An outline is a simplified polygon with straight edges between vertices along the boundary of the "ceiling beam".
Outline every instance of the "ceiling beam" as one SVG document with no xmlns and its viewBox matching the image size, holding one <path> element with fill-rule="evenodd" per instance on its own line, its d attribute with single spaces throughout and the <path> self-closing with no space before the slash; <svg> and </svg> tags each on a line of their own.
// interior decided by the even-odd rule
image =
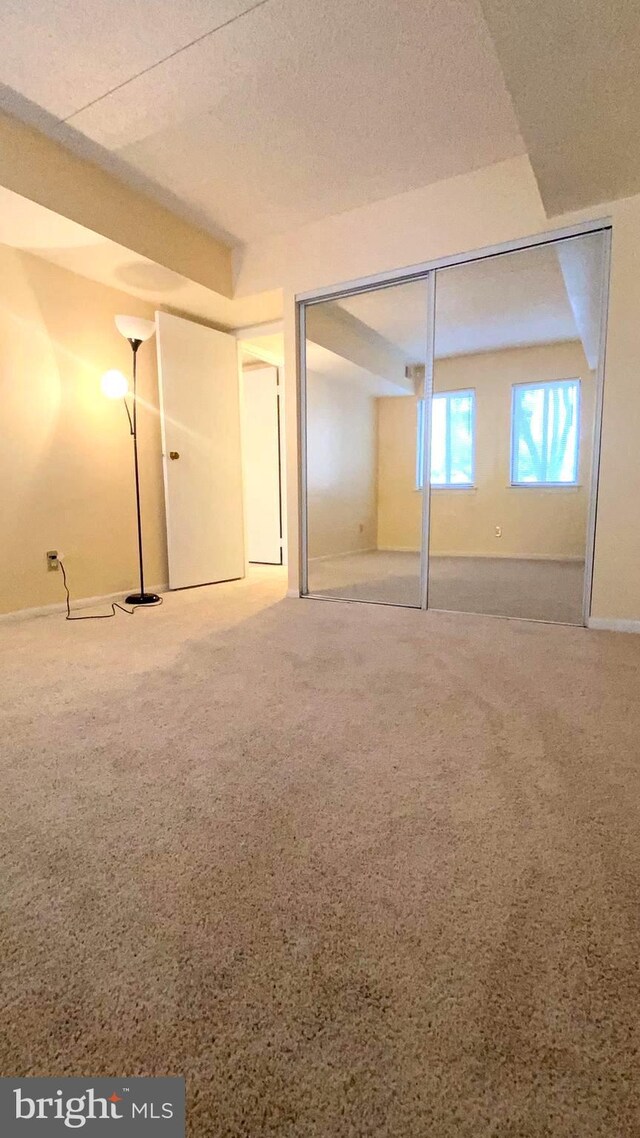
<svg viewBox="0 0 640 1138">
<path fill-rule="evenodd" d="M 602 310 L 603 249 L 599 234 L 594 234 L 575 240 L 558 243 L 555 248 L 569 301 L 588 365 L 592 369 L 597 368 L 600 342 L 600 331 L 602 319 Z"/>
<path fill-rule="evenodd" d="M 406 366 L 408 362 L 400 350 L 364 323 L 340 307 L 338 303 L 326 302 L 307 307 L 305 317 L 305 329 L 307 340 L 348 361 L 372 375 L 385 380 L 404 393 L 413 393 L 413 382 L 406 376 Z"/>
<path fill-rule="evenodd" d="M 179 217 L 147 196 L 124 185 L 121 181 L 92 162 L 80 157 L 32 127 L 0 111 L 0 184 L 5 187 L 126 247 L 226 297 L 233 296 L 231 249 L 223 242 Z"/>
</svg>

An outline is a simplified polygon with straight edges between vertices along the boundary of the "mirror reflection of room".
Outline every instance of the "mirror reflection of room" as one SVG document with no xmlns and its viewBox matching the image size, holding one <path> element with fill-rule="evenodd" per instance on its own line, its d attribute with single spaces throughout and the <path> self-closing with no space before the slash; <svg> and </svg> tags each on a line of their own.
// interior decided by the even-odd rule
<svg viewBox="0 0 640 1138">
<path fill-rule="evenodd" d="M 316 595 L 419 607 L 422 496 L 415 482 L 417 393 L 423 382 L 426 354 L 427 283 L 421 279 L 310 306 L 306 313 L 308 592 Z M 397 490 L 407 478 L 412 486 L 408 503 L 399 501 Z"/>
<path fill-rule="evenodd" d="M 436 271 L 432 398 L 425 391 L 429 346 L 427 342 L 427 278 L 311 305 L 306 314 L 307 420 L 307 534 L 309 553 L 307 588 L 311 594 L 420 607 L 582 624 L 588 556 L 593 431 L 596 424 L 596 372 L 599 353 L 603 234 L 595 233 Z M 422 530 L 429 536 L 423 584 L 420 575 Z M 428 493 L 428 525 L 424 527 L 424 492 Z"/>
<path fill-rule="evenodd" d="M 577 624 L 583 623 L 587 571 L 593 435 L 596 421 L 596 374 L 600 339 L 603 238 L 598 232 L 436 271 L 432 398 L 424 398 L 430 346 L 427 342 L 428 279 L 423 278 L 312 305 L 306 312 L 308 592 L 314 595 Z M 421 584 L 424 490 L 428 491 L 428 549 L 422 559 L 426 581 Z"/>
<path fill-rule="evenodd" d="M 602 274 L 602 234 L 596 233 L 442 270 L 437 273 L 428 596 L 431 608 L 582 624 L 587 549 Z"/>
</svg>

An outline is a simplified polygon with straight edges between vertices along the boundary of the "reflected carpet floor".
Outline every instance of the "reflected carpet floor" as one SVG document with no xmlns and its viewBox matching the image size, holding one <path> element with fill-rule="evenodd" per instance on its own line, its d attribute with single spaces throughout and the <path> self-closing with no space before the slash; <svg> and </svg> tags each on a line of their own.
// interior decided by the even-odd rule
<svg viewBox="0 0 640 1138">
<path fill-rule="evenodd" d="M 257 580 L 167 596 L 163 608 L 105 622 L 70 625 L 57 616 L 0 625 L 4 698 L 0 776 L 2 905 L 1 937 L 2 1074 L 185 1075 L 190 1136 L 222 1138 L 631 1138 L 639 1133 L 640 916 L 640 637 L 372 606 L 286 600 L 278 574 Z"/>
<path fill-rule="evenodd" d="M 429 565 L 429 607 L 440 610 L 502 616 L 581 625 L 584 562 L 527 559 L 432 556 Z M 420 607 L 420 559 L 418 553 L 374 550 L 342 556 L 312 560 L 309 566 L 309 592 L 339 598 Z"/>
</svg>

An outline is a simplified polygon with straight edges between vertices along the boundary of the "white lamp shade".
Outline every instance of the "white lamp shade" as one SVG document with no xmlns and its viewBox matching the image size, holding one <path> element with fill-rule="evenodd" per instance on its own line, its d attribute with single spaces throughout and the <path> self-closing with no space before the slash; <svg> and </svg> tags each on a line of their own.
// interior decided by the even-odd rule
<svg viewBox="0 0 640 1138">
<path fill-rule="evenodd" d="M 101 379 L 101 389 L 104 395 L 111 399 L 124 398 L 128 390 L 128 381 L 121 371 L 113 369 L 106 372 Z"/>
<path fill-rule="evenodd" d="M 145 341 L 151 338 L 155 332 L 155 322 L 146 319 L 124 315 L 116 315 L 115 320 L 116 328 L 123 336 L 129 340 Z"/>
</svg>

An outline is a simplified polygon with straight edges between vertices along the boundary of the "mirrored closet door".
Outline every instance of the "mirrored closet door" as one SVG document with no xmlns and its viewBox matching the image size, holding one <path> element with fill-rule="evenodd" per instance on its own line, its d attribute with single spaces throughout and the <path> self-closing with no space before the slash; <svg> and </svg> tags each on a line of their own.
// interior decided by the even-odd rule
<svg viewBox="0 0 640 1138">
<path fill-rule="evenodd" d="M 307 306 L 305 314 L 306 402 L 306 494 L 307 592 L 316 596 L 420 607 L 423 496 L 416 475 L 416 437 L 426 358 L 427 281 L 423 278 Z"/>
<path fill-rule="evenodd" d="M 306 302 L 302 307 L 303 359 L 303 592 L 313 596 L 583 625 L 589 610 L 601 398 L 608 230 L 596 231 L 498 253 L 422 273 L 395 283 Z"/>
<path fill-rule="evenodd" d="M 505 254 L 437 271 L 436 276 L 428 574 L 428 604 L 432 608 L 582 625 L 590 577 L 589 540 L 598 366 L 601 336 L 605 241 L 602 231 Z"/>
</svg>

